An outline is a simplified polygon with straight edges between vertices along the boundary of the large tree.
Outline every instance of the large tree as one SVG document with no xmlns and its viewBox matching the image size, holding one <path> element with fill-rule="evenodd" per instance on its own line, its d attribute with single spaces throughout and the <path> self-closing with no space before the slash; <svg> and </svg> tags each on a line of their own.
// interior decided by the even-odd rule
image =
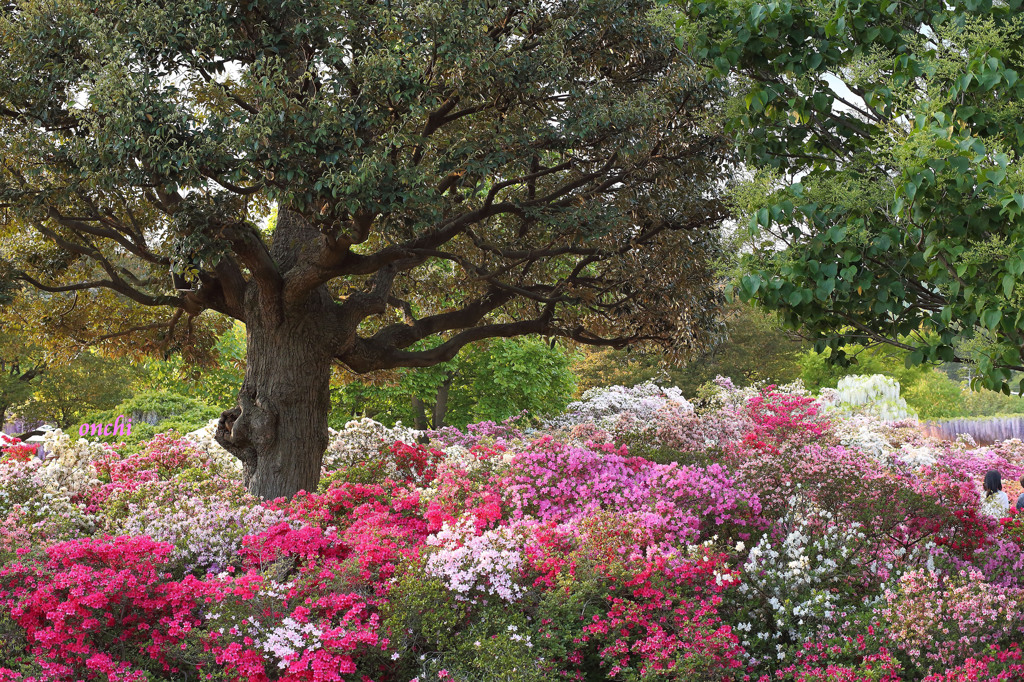
<svg viewBox="0 0 1024 682">
<path fill-rule="evenodd" d="M 212 0 L 9 0 L 0 7 L 0 200 L 7 239 L 2 273 L 50 293 L 100 290 L 99 337 L 129 347 L 190 349 L 208 310 L 246 322 L 247 367 L 237 406 L 223 413 L 216 438 L 242 461 L 248 489 L 267 498 L 315 488 L 327 439 L 330 367 L 335 360 L 358 373 L 398 367 L 428 366 L 453 358 L 466 344 L 489 338 L 541 333 L 597 346 L 659 341 L 684 354 L 707 343 L 719 296 L 708 261 L 718 244 L 715 228 L 725 212 L 716 198 L 727 162 L 719 129 L 707 121 L 719 100 L 719 88 L 701 77 L 675 43 L 671 19 L 648 2 L 612 0 L 435 1 L 259 0 L 243 3 Z M 171 291 L 169 268 L 195 283 L 193 291 Z M 259 225 L 274 205 L 279 209 L 272 230 Z"/>
<path fill-rule="evenodd" d="M 1024 162 L 1024 28 L 1020 0 L 840 0 L 825 3 L 800 0 L 688 0 L 684 32 L 713 79 L 728 76 L 735 97 L 728 126 L 753 178 L 736 202 L 749 216 L 751 244 L 737 288 L 741 295 L 781 309 L 790 322 L 802 325 L 820 349 L 886 343 L 904 350 L 908 363 L 973 360 L 960 351 L 980 337 L 987 351 L 976 357 L 983 385 L 1007 391 L 1012 370 L 1024 370 Z"/>
</svg>

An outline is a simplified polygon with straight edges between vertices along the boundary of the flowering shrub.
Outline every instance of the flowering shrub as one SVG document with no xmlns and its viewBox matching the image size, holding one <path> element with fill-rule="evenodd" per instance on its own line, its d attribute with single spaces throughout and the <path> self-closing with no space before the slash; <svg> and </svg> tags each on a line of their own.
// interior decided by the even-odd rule
<svg viewBox="0 0 1024 682">
<path fill-rule="evenodd" d="M 6 461 L 19 462 L 24 463 L 30 461 L 36 452 L 36 448 L 23 443 L 14 439 L 8 439 L 4 433 L 3 439 L 0 439 L 0 463 Z"/>
<path fill-rule="evenodd" d="M 426 432 L 432 442 L 446 449 L 452 446 L 457 446 L 467 449 L 471 449 L 476 446 L 491 446 L 507 447 L 512 444 L 522 442 L 525 438 L 517 423 L 524 415 L 513 416 L 499 424 L 492 421 L 486 421 L 468 425 L 464 431 L 452 426 L 446 426 L 436 430 Z"/>
<path fill-rule="evenodd" d="M 155 672 L 175 672 L 178 662 L 169 652 L 199 620 L 195 613 L 198 584 L 172 582 L 158 569 L 172 547 L 144 538 L 123 537 L 103 540 L 82 539 L 54 545 L 46 550 L 46 559 L 40 563 L 14 563 L 0 570 L 0 601 L 26 633 L 29 651 L 47 674 L 55 679 L 84 678 L 105 675 L 108 679 L 144 680 L 146 668 Z"/>
<path fill-rule="evenodd" d="M 271 501 L 255 500 L 241 487 L 238 463 L 212 441 L 214 422 L 182 439 L 161 435 L 128 450 L 49 433 L 46 461 L 7 454 L 0 459 L 0 680 L 309 680 L 423 682 L 698 679 L 747 681 L 1020 679 L 1024 668 L 1018 643 L 1024 636 L 1024 521 L 1010 510 L 1004 519 L 984 514 L 978 482 L 988 468 L 1000 469 L 1011 494 L 1024 467 L 1024 443 L 1010 441 L 989 447 L 927 439 L 913 421 L 884 422 L 882 415 L 836 408 L 837 394 L 817 401 L 799 385 L 738 388 L 722 378 L 702 391 L 697 410 L 675 390 L 649 385 L 591 391 L 545 431 L 525 433 L 515 420 L 421 433 L 359 419 L 332 435 L 319 491 Z"/>
<path fill-rule="evenodd" d="M 900 383 L 891 377 L 876 375 L 852 375 L 844 377 L 839 381 L 831 402 L 832 409 L 841 414 L 864 414 L 886 421 L 898 421 L 910 418 L 916 419 L 916 415 L 900 395 Z"/>
<path fill-rule="evenodd" d="M 661 409 L 670 405 L 686 411 L 692 411 L 692 405 L 682 396 L 682 392 L 676 387 L 662 388 L 650 381 L 633 387 L 613 386 L 605 388 L 592 388 L 585 392 L 579 401 L 573 402 L 568 405 L 564 414 L 554 419 L 548 425 L 552 427 L 567 427 L 582 423 L 597 423 L 612 424 L 621 413 L 631 413 L 638 421 L 644 421 L 650 418 Z"/>
<path fill-rule="evenodd" d="M 182 439 L 191 443 L 196 449 L 204 454 L 208 460 L 215 464 L 219 471 L 232 478 L 240 479 L 242 474 L 242 462 L 226 451 L 215 439 L 215 435 L 219 419 L 211 419 L 205 426 L 184 435 Z"/>
<path fill-rule="evenodd" d="M 914 666 L 925 673 L 940 672 L 958 664 L 975 652 L 985 650 L 988 645 L 1003 645 L 1020 642 L 1024 636 L 1024 589 L 999 587 L 988 582 L 980 570 L 968 569 L 955 574 L 946 574 L 925 570 L 910 571 L 900 578 L 899 583 L 885 592 L 885 605 L 880 610 L 881 619 L 895 647 L 902 651 Z"/>
<path fill-rule="evenodd" d="M 719 464 L 707 468 L 656 464 L 640 458 L 630 458 L 624 450 L 605 445 L 582 448 L 563 445 L 544 436 L 513 460 L 505 487 L 507 496 L 513 504 L 515 517 L 532 514 L 545 521 L 571 521 L 581 519 L 601 509 L 612 509 L 630 516 L 634 524 L 645 529 L 653 541 L 688 542 L 718 526 L 736 527 L 736 534 L 749 537 L 748 526 L 758 526 L 760 505 L 757 495 L 745 489 Z"/>
<path fill-rule="evenodd" d="M 1003 681 L 1008 682 L 1024 677 L 1024 655 L 1018 642 L 1003 648 L 995 645 L 981 655 L 968 657 L 963 664 L 950 668 L 941 673 L 930 675 L 924 678 L 922 682 L 958 682 L 962 680 L 976 680 L 990 682 Z"/>
<path fill-rule="evenodd" d="M 324 470 L 331 471 L 345 467 L 349 467 L 369 461 L 376 463 L 381 453 L 385 451 L 397 442 L 412 444 L 417 442 L 418 432 L 398 424 L 395 428 L 389 428 L 369 418 L 349 421 L 341 431 L 331 430 L 331 438 L 324 456 L 323 464 Z M 385 477 L 394 478 L 398 473 L 393 469 L 386 469 L 381 472 Z M 391 462 L 389 466 L 393 467 L 395 463 Z"/>
<path fill-rule="evenodd" d="M 509 602 L 517 601 L 523 595 L 523 589 L 517 582 L 519 570 L 523 560 L 515 534 L 516 526 L 506 526 L 477 535 L 471 519 L 455 526 L 444 525 L 439 532 L 429 535 L 425 543 L 438 549 L 429 554 L 426 563 L 426 575 L 440 578 L 457 599 L 467 599 L 467 595 L 491 595 Z"/>
<path fill-rule="evenodd" d="M 129 516 L 116 525 L 125 534 L 151 537 L 154 541 L 172 544 L 175 549 L 168 555 L 168 563 L 184 573 L 217 573 L 236 562 L 245 537 L 261 533 L 284 519 L 284 512 L 269 509 L 253 502 L 247 505 L 237 504 L 215 498 L 194 496 L 178 498 L 168 505 L 162 505 L 152 502 L 146 507 L 129 504 Z"/>
<path fill-rule="evenodd" d="M 809 444 L 821 438 L 829 426 L 829 422 L 820 417 L 818 404 L 810 397 L 789 394 L 774 390 L 775 386 L 769 386 L 746 402 L 745 410 L 751 422 L 751 427 L 744 435 L 742 442 L 743 448 L 776 453 L 787 452 Z"/>
</svg>

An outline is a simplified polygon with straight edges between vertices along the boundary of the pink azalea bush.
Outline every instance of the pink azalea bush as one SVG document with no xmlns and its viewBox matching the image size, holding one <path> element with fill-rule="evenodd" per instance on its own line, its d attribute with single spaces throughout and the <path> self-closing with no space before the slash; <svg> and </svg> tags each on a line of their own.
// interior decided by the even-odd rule
<svg viewBox="0 0 1024 682">
<path fill-rule="evenodd" d="M 929 440 L 910 422 L 892 424 L 833 411 L 797 386 L 738 389 L 722 379 L 693 403 L 655 385 L 594 391 L 540 432 L 526 432 L 514 421 L 421 433 L 360 420 L 333 434 L 319 490 L 263 502 L 246 494 L 235 468 L 201 444 L 160 435 L 132 454 L 51 433 L 53 459 L 25 458 L 16 444 L 6 444 L 0 462 L 0 680 L 277 680 L 406 682 L 658 680 L 1001 680 L 1023 678 L 1024 520 L 1010 513 L 1000 520 L 983 512 L 977 482 L 988 468 L 999 468 L 1007 482 L 1024 471 L 1024 444 L 1011 441 L 988 448 Z"/>
</svg>

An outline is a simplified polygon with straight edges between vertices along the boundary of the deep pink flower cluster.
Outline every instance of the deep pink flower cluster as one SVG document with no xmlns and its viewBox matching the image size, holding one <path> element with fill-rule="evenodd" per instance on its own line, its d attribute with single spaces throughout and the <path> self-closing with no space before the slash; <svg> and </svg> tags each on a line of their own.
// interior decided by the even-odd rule
<svg viewBox="0 0 1024 682">
<path fill-rule="evenodd" d="M 722 622 L 716 609 L 722 599 L 716 594 L 725 588 L 714 579 L 715 570 L 721 568 L 721 556 L 707 561 L 672 563 L 662 556 L 641 564 L 624 583 L 623 596 L 610 596 L 607 613 L 594 615 L 579 638 L 580 645 L 593 641 L 599 645 L 598 655 L 607 669 L 607 679 L 622 679 L 637 672 L 642 676 L 659 674 L 704 679 L 742 668 L 742 650 L 730 627 Z"/>
<path fill-rule="evenodd" d="M 813 443 L 825 433 L 829 426 L 828 420 L 822 417 L 817 402 L 810 397 L 793 395 L 774 390 L 775 386 L 769 386 L 747 401 L 744 411 L 751 423 L 751 428 L 743 435 L 742 448 L 772 453 L 786 452 Z"/>
<path fill-rule="evenodd" d="M 119 537 L 100 540 L 82 539 L 49 546 L 43 562 L 16 562 L 0 569 L 0 601 L 27 634 L 30 651 L 46 674 L 56 679 L 85 679 L 101 674 L 112 680 L 143 680 L 143 671 L 120 656 L 125 649 L 139 651 L 170 673 L 178 669 L 167 651 L 202 621 L 196 614 L 197 599 L 209 590 L 192 576 L 175 582 L 160 568 L 173 546 L 143 537 Z"/>
<path fill-rule="evenodd" d="M 555 442 L 548 436 L 535 441 L 514 459 L 505 486 L 505 494 L 512 504 L 515 519 L 528 514 L 545 521 L 567 522 L 582 519 L 602 510 L 612 510 L 632 518 L 634 524 L 647 528 L 652 539 L 672 543 L 693 541 L 717 527 L 729 524 L 742 527 L 741 536 L 749 537 L 749 529 L 758 527 L 761 522 L 759 497 L 737 482 L 736 478 L 719 464 L 704 467 L 657 464 L 638 457 L 629 457 L 624 447 L 615 449 L 611 444 L 592 444 L 588 447 L 578 447 Z"/>
</svg>

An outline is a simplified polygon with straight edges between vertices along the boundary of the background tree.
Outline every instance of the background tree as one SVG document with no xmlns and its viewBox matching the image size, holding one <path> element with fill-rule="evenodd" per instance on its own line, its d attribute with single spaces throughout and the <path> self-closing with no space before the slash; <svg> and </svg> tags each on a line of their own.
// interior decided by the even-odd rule
<svg viewBox="0 0 1024 682">
<path fill-rule="evenodd" d="M 332 391 L 334 398 L 333 420 L 339 425 L 362 413 L 389 425 L 397 421 L 422 429 L 453 425 L 461 428 L 467 424 L 482 421 L 501 421 L 525 411 L 536 417 L 559 413 L 574 396 L 577 380 L 570 368 L 573 355 L 565 349 L 532 337 L 509 339 L 497 339 L 474 345 L 450 361 L 427 368 L 397 370 L 395 379 L 382 385 L 366 383 L 353 376 Z"/>
<path fill-rule="evenodd" d="M 42 351 L 20 333 L 0 330 L 0 429 L 5 424 L 11 409 L 25 403 L 31 396 L 44 370 Z"/>
<path fill-rule="evenodd" d="M 57 294 L 97 291 L 85 334 L 125 349 L 187 352 L 190 361 L 209 352 L 217 323 L 201 312 L 212 311 L 246 323 L 248 364 L 236 407 L 223 414 L 216 438 L 242 461 L 246 486 L 269 498 L 315 488 L 326 443 L 331 363 L 338 360 L 357 373 L 444 363 L 473 341 L 529 334 L 563 337 L 585 344 L 663 343 L 682 356 L 707 344 L 720 300 L 708 261 L 717 249 L 726 156 L 717 126 L 707 123 L 721 96 L 676 46 L 670 19 L 651 2 L 607 0 L 437 3 L 417 0 L 370 3 L 336 0 L 230 3 L 103 0 L 39 8 L 31 1 L 5 3 L 0 12 L 0 182 L 6 277 Z M 194 291 L 171 291 L 168 269 L 192 280 Z M 273 204 L 279 207 L 272 231 L 257 226 Z"/>
<path fill-rule="evenodd" d="M 724 316 L 725 336 L 707 352 L 691 359 L 681 366 L 675 366 L 656 352 L 643 353 L 631 350 L 598 349 L 583 353 L 572 369 L 579 375 L 580 390 L 615 384 L 630 386 L 649 380 L 655 380 L 680 387 L 688 398 L 695 396 L 699 387 L 720 375 L 732 378 L 737 385 L 744 386 L 760 381 L 790 383 L 801 375 L 800 353 L 809 349 L 800 338 L 782 328 L 776 314 L 740 302 L 727 307 Z"/>
<path fill-rule="evenodd" d="M 688 2 L 684 33 L 715 79 L 728 75 L 734 96 L 728 128 L 755 177 L 737 197 L 749 215 L 750 246 L 736 287 L 740 295 L 776 308 L 815 339 L 818 350 L 831 347 L 833 360 L 844 361 L 843 345 L 885 343 L 904 350 L 908 364 L 965 360 L 956 349 L 982 330 L 995 340 L 992 352 L 978 359 L 981 384 L 1009 392 L 1010 371 L 1024 369 L 1021 352 L 1024 342 L 1024 161 L 1024 83 L 1021 79 L 1024 39 L 1020 0 L 938 0 L 837 2 L 698 0 Z"/>
<path fill-rule="evenodd" d="M 67 363 L 47 368 L 24 407 L 18 413 L 29 421 L 43 421 L 71 431 L 97 411 L 110 409 L 131 394 L 132 387 L 139 370 L 128 362 L 109 359 L 84 350 L 78 357 Z"/>
</svg>

